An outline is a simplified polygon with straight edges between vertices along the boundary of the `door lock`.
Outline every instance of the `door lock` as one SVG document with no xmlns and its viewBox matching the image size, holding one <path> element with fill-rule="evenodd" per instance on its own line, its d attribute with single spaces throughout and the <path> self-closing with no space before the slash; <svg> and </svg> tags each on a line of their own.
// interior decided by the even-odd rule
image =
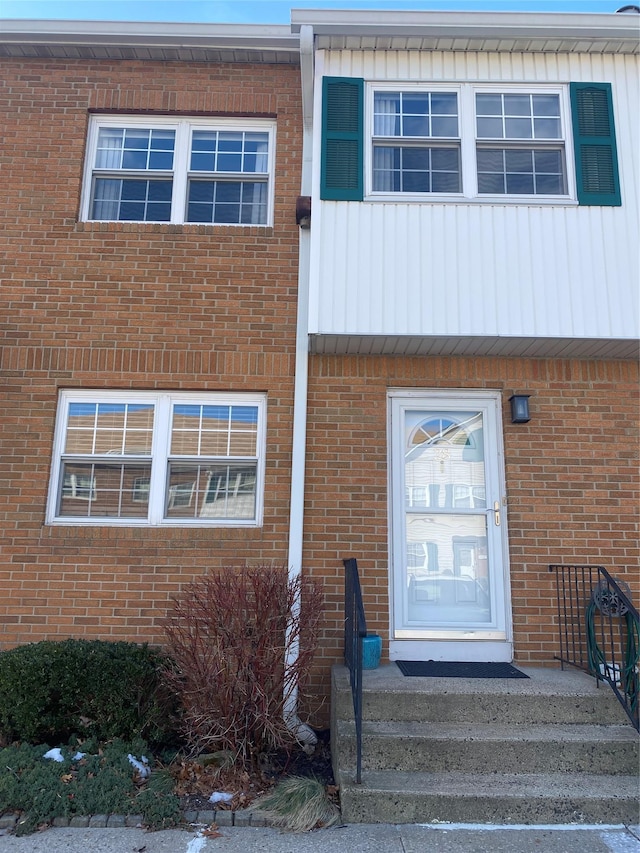
<svg viewBox="0 0 640 853">
<path fill-rule="evenodd" d="M 495 501 L 494 504 L 494 518 L 495 524 L 496 526 L 500 526 L 500 505 L 499 501 Z"/>
</svg>

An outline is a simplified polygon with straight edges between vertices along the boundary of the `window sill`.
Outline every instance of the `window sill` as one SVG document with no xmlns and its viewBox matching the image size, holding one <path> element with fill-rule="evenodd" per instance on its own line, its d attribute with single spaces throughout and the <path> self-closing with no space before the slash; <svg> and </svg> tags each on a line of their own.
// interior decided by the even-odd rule
<svg viewBox="0 0 640 853">
<path fill-rule="evenodd" d="M 139 222 L 101 221 L 88 220 L 86 221 L 77 221 L 75 225 L 76 232 L 95 233 L 130 233 L 151 234 L 160 233 L 164 234 L 209 235 L 215 234 L 240 235 L 258 235 L 268 237 L 273 236 L 274 230 L 273 225 L 248 225 L 187 223 L 183 224 Z"/>
<path fill-rule="evenodd" d="M 56 518 L 45 522 L 46 526 L 55 527 L 82 528 L 128 528 L 158 530 L 179 528 L 187 530 L 196 528 L 200 529 L 259 528 L 263 525 L 256 521 L 214 521 L 186 520 L 166 521 L 156 524 L 143 521 L 138 522 L 133 519 L 115 519 L 111 520 L 101 519 Z"/>
</svg>

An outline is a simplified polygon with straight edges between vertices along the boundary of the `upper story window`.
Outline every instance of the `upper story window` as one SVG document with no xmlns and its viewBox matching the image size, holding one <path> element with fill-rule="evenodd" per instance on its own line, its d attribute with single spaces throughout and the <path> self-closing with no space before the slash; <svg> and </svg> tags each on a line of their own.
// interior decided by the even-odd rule
<svg viewBox="0 0 640 853">
<path fill-rule="evenodd" d="M 268 225 L 272 222 L 274 123 L 262 120 L 245 121 L 192 119 L 176 120 L 122 117 L 93 117 L 90 127 L 82 215 L 85 220 L 249 225 Z"/>
<path fill-rule="evenodd" d="M 465 83 L 452 89 L 372 90 L 372 121 L 370 194 L 377 194 L 489 196 L 567 196 L 564 128 L 566 124 L 561 91 L 488 91 Z"/>
<path fill-rule="evenodd" d="M 264 461 L 265 397 L 246 394 L 66 391 L 61 394 L 58 412 L 48 511 L 48 521 L 75 524 L 181 524 L 256 525 L 261 522 Z"/>
<path fill-rule="evenodd" d="M 460 193 L 462 184 L 460 156 L 460 142 L 457 93 L 453 92 L 386 92 L 374 92 L 372 186 L 373 192 L 430 193 Z"/>
<path fill-rule="evenodd" d="M 366 82 L 361 78 L 323 77 L 320 196 L 324 199 L 338 201 L 483 201 L 577 203 L 583 205 L 619 206 L 621 202 L 615 135 L 612 88 L 609 83 L 532 84 L 428 83 Z"/>
<path fill-rule="evenodd" d="M 560 93 L 543 93 L 511 92 L 491 93 L 475 92 L 477 188 L 479 194 L 540 195 L 567 195 L 567 187 L 564 148 L 563 116 Z"/>
</svg>

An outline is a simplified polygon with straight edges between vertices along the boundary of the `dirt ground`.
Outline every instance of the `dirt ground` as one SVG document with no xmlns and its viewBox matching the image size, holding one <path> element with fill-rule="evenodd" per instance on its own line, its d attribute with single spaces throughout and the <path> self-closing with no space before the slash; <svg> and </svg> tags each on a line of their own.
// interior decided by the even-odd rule
<svg viewBox="0 0 640 853">
<path fill-rule="evenodd" d="M 317 731 L 318 741 L 313 755 L 308 755 L 300 748 L 291 752 L 281 751 L 260 757 L 255 767 L 249 770 L 240 769 L 235 767 L 223 768 L 213 765 L 203 765 L 200 760 L 183 761 L 175 770 L 177 782 L 176 791 L 181 799 L 183 811 L 199 811 L 214 808 L 208 800 L 213 792 L 231 793 L 234 798 L 226 804 L 218 803 L 214 807 L 236 810 L 249 807 L 253 801 L 273 788 L 281 778 L 292 776 L 314 777 L 326 786 L 330 794 L 335 793 L 330 749 L 329 730 Z"/>
</svg>

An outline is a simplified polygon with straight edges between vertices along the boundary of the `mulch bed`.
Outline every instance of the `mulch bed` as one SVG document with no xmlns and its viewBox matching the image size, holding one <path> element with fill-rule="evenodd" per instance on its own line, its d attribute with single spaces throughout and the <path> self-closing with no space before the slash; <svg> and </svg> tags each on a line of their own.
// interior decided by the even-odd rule
<svg viewBox="0 0 640 853">
<path fill-rule="evenodd" d="M 204 811 L 212 808 L 236 811 L 247 808 L 257 799 L 270 790 L 283 778 L 290 776 L 314 777 L 323 783 L 331 795 L 336 793 L 331 761 L 329 730 L 317 731 L 318 743 L 313 754 L 309 756 L 299 748 L 291 752 L 281 751 L 262 756 L 258 766 L 248 771 L 236 768 L 221 768 L 214 766 L 204 766 L 196 760 L 181 762 L 175 773 L 177 779 L 176 792 L 180 798 L 183 812 Z M 214 791 L 234 794 L 230 802 L 211 805 L 209 798 Z"/>
</svg>

